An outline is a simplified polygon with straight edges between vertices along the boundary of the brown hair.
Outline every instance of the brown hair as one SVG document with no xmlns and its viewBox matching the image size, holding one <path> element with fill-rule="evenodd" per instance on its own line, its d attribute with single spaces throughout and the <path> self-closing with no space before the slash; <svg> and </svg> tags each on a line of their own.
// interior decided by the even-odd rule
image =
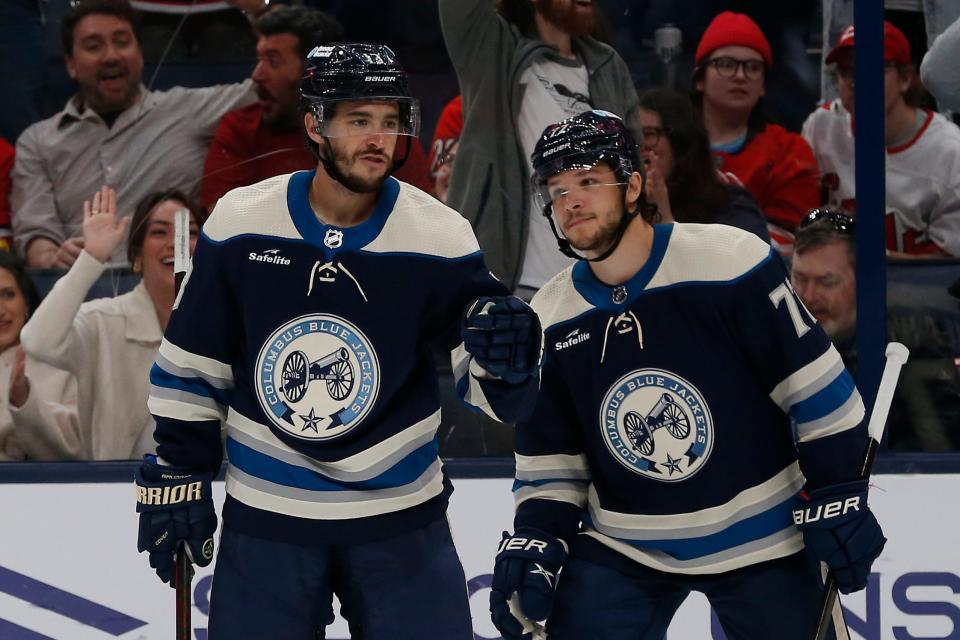
<svg viewBox="0 0 960 640">
<path fill-rule="evenodd" d="M 80 0 L 73 3 L 64 15 L 61 24 L 61 38 L 64 55 L 72 56 L 74 41 L 74 32 L 77 25 L 82 19 L 90 15 L 108 15 L 116 17 L 129 23 L 138 41 L 139 15 L 137 11 L 133 9 L 127 0 Z"/>
<path fill-rule="evenodd" d="M 165 190 L 158 190 L 147 195 L 139 201 L 131 218 L 130 229 L 127 246 L 127 256 L 129 263 L 133 265 L 142 252 L 148 226 L 149 216 L 156 207 L 164 201 L 171 200 L 182 203 L 190 212 L 193 219 L 197 224 L 202 226 L 206 216 L 203 210 L 179 189 L 174 188 Z"/>
<path fill-rule="evenodd" d="M 844 243 L 848 249 L 848 256 L 851 267 L 856 271 L 856 255 L 855 236 L 851 233 L 840 232 L 829 219 L 823 218 L 801 227 L 797 230 L 794 240 L 794 254 L 800 254 L 812 249 L 836 243 Z"/>
</svg>

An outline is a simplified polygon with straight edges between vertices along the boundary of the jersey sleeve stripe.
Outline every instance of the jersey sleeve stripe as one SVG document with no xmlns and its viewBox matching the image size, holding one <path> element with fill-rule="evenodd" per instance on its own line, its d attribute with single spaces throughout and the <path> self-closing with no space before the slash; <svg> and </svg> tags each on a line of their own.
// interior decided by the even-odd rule
<svg viewBox="0 0 960 640">
<path fill-rule="evenodd" d="M 437 459 L 419 478 L 404 486 L 373 490 L 322 492 L 278 485 L 248 474 L 238 467 L 231 465 L 227 473 L 227 493 L 244 504 L 259 509 L 296 517 L 319 520 L 339 520 L 373 516 L 402 510 L 423 503 L 443 492 L 442 463 Z"/>
<path fill-rule="evenodd" d="M 484 391 L 478 376 L 488 375 L 482 368 L 476 365 L 462 343 L 452 351 L 452 358 L 454 377 L 457 392 L 463 401 L 494 419 L 501 422 Z"/>
<path fill-rule="evenodd" d="M 794 497 L 802 488 L 805 480 L 798 464 L 794 462 L 776 475 L 764 482 L 741 492 L 725 503 L 694 512 L 659 515 L 647 515 L 623 513 L 604 509 L 595 488 L 591 485 L 588 502 L 590 514 L 596 528 L 603 533 L 614 537 L 637 540 L 677 539 L 711 535 L 725 530 L 745 519 L 767 511 Z"/>
<path fill-rule="evenodd" d="M 171 374 L 183 377 L 199 377 L 207 380 L 210 385 L 222 389 L 232 388 L 234 379 L 232 369 L 230 365 L 211 358 L 191 353 L 164 339 L 161 344 L 158 356 L 158 364 L 162 362 L 161 366 Z"/>
<path fill-rule="evenodd" d="M 842 361 L 836 349 L 831 345 L 822 355 L 796 371 L 778 384 L 769 395 L 774 402 L 783 410 L 788 413 L 791 406 L 797 402 L 803 400 L 817 392 L 836 378 L 837 363 L 842 367 Z"/>
<path fill-rule="evenodd" d="M 326 476 L 334 480 L 346 482 L 357 482 L 369 480 L 383 473 L 416 450 L 433 441 L 440 422 L 440 411 L 436 412 L 396 434 L 377 443 L 369 448 L 343 459 L 331 461 L 320 461 L 293 449 L 277 438 L 268 427 L 249 419 L 232 409 L 227 417 L 228 435 L 242 445 L 291 465 L 298 466 Z"/>
<path fill-rule="evenodd" d="M 151 393 L 158 392 L 163 389 L 181 392 L 188 395 L 211 399 L 224 408 L 229 405 L 228 390 L 211 386 L 205 379 L 196 377 L 186 378 L 174 375 L 161 368 L 158 364 L 154 364 L 150 371 Z"/>
<path fill-rule="evenodd" d="M 576 479 L 589 480 L 591 476 L 585 455 L 566 455 L 562 454 L 539 456 L 528 456 L 516 454 L 516 479 L 520 481 L 534 481 L 548 479 Z"/>
<path fill-rule="evenodd" d="M 586 505 L 587 493 L 587 483 L 569 482 L 558 481 L 560 482 L 549 482 L 535 486 L 524 484 L 514 489 L 513 495 L 516 507 L 528 499 L 544 499 L 569 503 L 582 509 Z"/>
<path fill-rule="evenodd" d="M 346 497 L 319 498 L 335 501 L 355 500 L 364 492 L 403 487 L 413 483 L 438 461 L 438 444 L 433 440 L 410 453 L 383 473 L 366 480 L 355 482 L 345 482 L 333 479 L 308 468 L 287 463 L 250 448 L 228 437 L 227 442 L 227 453 L 231 464 L 251 477 L 258 478 L 280 487 L 286 487 L 308 492 L 312 495 L 330 495 L 342 492 Z"/>
<path fill-rule="evenodd" d="M 845 404 L 857 392 L 852 377 L 844 369 L 837 377 L 819 391 L 805 399 L 790 406 L 789 413 L 794 420 L 798 423 L 812 422 L 832 413 Z"/>
<path fill-rule="evenodd" d="M 797 422 L 797 434 L 798 442 L 806 442 L 832 435 L 857 427 L 863 420 L 865 416 L 865 409 L 860 395 L 855 389 L 852 395 L 839 407 L 829 414 L 818 419 L 806 422 Z"/>
<path fill-rule="evenodd" d="M 148 410 L 156 417 L 168 418 L 172 420 L 186 422 L 199 422 L 212 421 L 221 422 L 223 415 L 219 408 L 215 409 L 196 402 L 183 402 L 179 400 L 163 398 L 152 395 L 148 399 Z"/>
</svg>

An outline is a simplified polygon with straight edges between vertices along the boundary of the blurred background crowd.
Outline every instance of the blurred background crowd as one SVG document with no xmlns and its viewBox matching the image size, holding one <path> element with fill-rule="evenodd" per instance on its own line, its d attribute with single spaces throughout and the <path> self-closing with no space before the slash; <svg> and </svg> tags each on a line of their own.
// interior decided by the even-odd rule
<svg viewBox="0 0 960 640">
<path fill-rule="evenodd" d="M 151 418 L 146 408 L 150 372 L 174 300 L 173 221 L 177 209 L 189 210 L 193 236 L 227 190 L 316 165 L 304 143 L 298 90 L 307 53 L 316 45 L 339 41 L 380 41 L 395 50 L 422 105 L 421 137 L 396 175 L 453 207 L 471 222 L 493 272 L 526 300 L 567 263 L 529 190 L 529 154 L 545 125 L 594 107 L 622 115 L 642 146 L 647 200 L 665 221 L 716 223 L 743 227 L 774 245 L 791 268 L 793 287 L 856 373 L 856 224 L 858 216 L 883 216 L 887 233 L 887 334 L 912 349 L 893 405 L 888 446 L 892 450 L 944 452 L 960 448 L 960 136 L 952 110 L 960 110 L 960 5 L 951 0 L 886 0 L 883 50 L 887 204 L 884 211 L 857 211 L 854 154 L 856 141 L 853 0 L 432 0 L 3 0 L 0 17 L 0 461 L 134 459 L 153 448 Z M 445 354 L 436 354 L 444 406 L 441 454 L 467 457 L 512 455 L 512 432 L 458 404 Z M 115 219 L 89 215 L 90 210 L 115 212 Z"/>
</svg>

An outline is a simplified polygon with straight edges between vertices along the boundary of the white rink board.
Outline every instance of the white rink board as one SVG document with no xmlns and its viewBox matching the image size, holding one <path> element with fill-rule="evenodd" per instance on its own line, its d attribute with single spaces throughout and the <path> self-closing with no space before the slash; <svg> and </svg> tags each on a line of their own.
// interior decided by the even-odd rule
<svg viewBox="0 0 960 640">
<path fill-rule="evenodd" d="M 108 640 L 168 640 L 174 637 L 174 593 L 155 577 L 144 556 L 136 554 L 136 518 L 132 485 L 120 483 L 92 484 L 1 484 L 0 491 L 0 637 L 4 640 Z M 852 637 L 870 640 L 960 638 L 960 521 L 956 498 L 960 491 L 960 475 L 888 475 L 875 477 L 870 501 L 890 540 L 876 565 L 870 589 L 842 600 L 854 616 Z M 489 584 L 493 555 L 502 530 L 511 529 L 512 507 L 509 479 L 457 480 L 449 515 L 468 580 L 474 585 Z M 680 608 L 668 635 L 669 640 L 723 638 L 711 634 L 709 612 L 704 598 L 692 597 Z M 206 640 L 206 593 L 212 568 L 201 569 L 194 581 L 196 595 L 193 619 L 196 640 Z M 471 598 L 476 640 L 499 638 L 487 615 L 487 588 L 480 588 Z M 327 632 L 328 640 L 348 639 L 346 625 L 339 619 Z M 103 612 L 91 603 L 117 611 L 110 623 L 91 624 Z M 217 503 L 223 502 L 223 483 L 216 483 Z"/>
</svg>

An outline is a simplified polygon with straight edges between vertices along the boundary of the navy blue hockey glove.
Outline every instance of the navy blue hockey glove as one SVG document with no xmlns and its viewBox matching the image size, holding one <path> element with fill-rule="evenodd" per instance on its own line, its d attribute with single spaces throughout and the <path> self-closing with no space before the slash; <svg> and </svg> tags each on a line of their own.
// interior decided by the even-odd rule
<svg viewBox="0 0 960 640">
<path fill-rule="evenodd" d="M 175 569 L 175 552 L 180 546 L 184 547 L 191 561 L 200 566 L 208 566 L 214 555 L 213 535 L 217 526 L 217 518 L 212 499 L 211 489 L 212 473 L 195 473 L 191 471 L 157 464 L 156 456 L 147 455 L 135 475 L 139 520 L 138 552 L 149 552 L 149 562 L 163 582 L 173 585 Z"/>
<path fill-rule="evenodd" d="M 560 540 L 549 534 L 530 527 L 520 527 L 512 536 L 505 531 L 496 557 L 490 602 L 490 609 L 492 621 L 505 640 L 525 640 L 531 637 L 532 622 L 545 620 L 549 615 L 553 605 L 558 573 L 564 562 L 567 554 Z M 515 608 L 511 612 L 511 599 Z"/>
<path fill-rule="evenodd" d="M 483 369 L 510 384 L 520 384 L 536 372 L 539 366 L 542 342 L 541 326 L 537 315 L 526 303 L 513 296 L 499 297 L 480 297 L 468 306 L 461 328 L 461 336 L 466 349 Z"/>
<path fill-rule="evenodd" d="M 850 593 L 865 588 L 873 561 L 880 555 L 886 541 L 881 528 L 867 504 L 867 480 L 863 479 L 822 488 L 809 493 L 809 502 L 793 512 L 794 521 L 801 529 L 808 552 L 817 560 L 827 563 L 835 578 L 838 588 L 842 593 Z"/>
</svg>

